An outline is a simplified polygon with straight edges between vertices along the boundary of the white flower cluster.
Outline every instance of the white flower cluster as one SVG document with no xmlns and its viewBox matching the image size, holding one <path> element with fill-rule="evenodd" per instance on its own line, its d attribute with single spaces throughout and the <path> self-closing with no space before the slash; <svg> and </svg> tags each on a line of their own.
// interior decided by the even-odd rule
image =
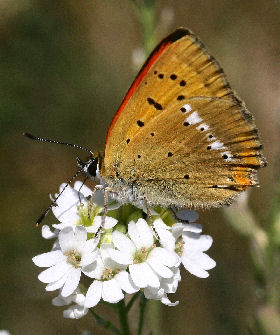
<svg viewBox="0 0 280 335">
<path fill-rule="evenodd" d="M 71 305 L 64 313 L 64 317 L 77 319 L 85 315 L 89 308 L 96 306 L 101 299 L 112 304 L 124 299 L 125 293 L 132 294 L 142 290 L 146 298 L 159 300 L 164 304 L 171 306 L 177 305 L 178 301 L 173 303 L 167 298 L 167 294 L 176 292 L 181 277 L 179 269 L 181 262 L 186 270 L 197 277 L 205 278 L 209 275 L 207 271 L 215 266 L 215 262 L 205 253 L 212 245 L 212 238 L 207 235 L 201 235 L 202 229 L 199 224 L 194 223 L 198 217 L 197 213 L 193 211 L 183 211 L 177 215 L 190 223 L 184 223 L 173 221 L 171 225 L 165 224 L 166 211 L 164 216 L 156 209 L 152 211 L 153 229 L 145 219 L 145 213 L 141 210 L 130 205 L 119 206 L 114 203 L 109 204 L 109 210 L 104 223 L 97 238 L 96 233 L 100 228 L 102 221 L 104 196 L 101 191 L 95 192 L 93 200 L 88 200 L 93 192 L 80 182 L 76 182 L 73 189 L 69 185 L 58 199 L 53 211 L 60 223 L 53 225 L 53 231 L 47 226 L 42 226 L 42 234 L 45 239 L 56 238 L 51 251 L 34 257 L 33 261 L 37 266 L 48 268 L 39 274 L 39 280 L 47 284 L 46 291 L 60 290 L 58 296 L 52 300 L 55 306 Z M 79 282 L 86 276 L 93 279 L 90 285 L 87 289 Z M 159 239 L 155 236 L 154 229 Z"/>
</svg>

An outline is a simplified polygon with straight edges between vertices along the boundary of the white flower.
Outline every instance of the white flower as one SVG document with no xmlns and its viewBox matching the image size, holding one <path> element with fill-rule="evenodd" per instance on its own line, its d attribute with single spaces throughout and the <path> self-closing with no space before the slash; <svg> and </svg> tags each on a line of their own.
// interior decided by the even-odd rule
<svg viewBox="0 0 280 335">
<path fill-rule="evenodd" d="M 180 272 L 179 268 L 175 267 L 172 270 L 174 273 L 173 277 L 165 279 L 162 279 L 160 283 L 160 288 L 158 288 L 148 287 L 144 289 L 144 294 L 147 299 L 150 299 L 159 300 L 164 304 L 170 306 L 174 306 L 178 305 L 179 301 L 172 303 L 167 296 L 167 293 L 175 293 L 177 289 L 178 285 L 178 283 L 181 279 Z"/>
<path fill-rule="evenodd" d="M 181 238 L 177 239 L 176 248 L 178 252 L 181 256 L 182 263 L 186 269 L 192 274 L 198 277 L 203 278 L 207 278 L 210 274 L 206 271 L 215 267 L 216 265 L 215 261 L 206 254 L 204 252 L 208 250 L 211 246 L 213 241 L 212 237 L 208 235 L 201 235 L 202 230 L 201 225 L 195 224 L 177 224 L 172 227 L 173 233 L 176 237 L 181 230 Z"/>
<path fill-rule="evenodd" d="M 160 288 L 160 278 L 171 278 L 173 274 L 171 267 L 176 266 L 179 262 L 178 256 L 172 251 L 160 247 L 156 247 L 152 231 L 144 219 L 139 219 L 136 223 L 132 221 L 128 224 L 128 237 L 118 231 L 113 231 L 113 243 L 118 250 L 112 250 L 110 253 L 111 258 L 117 262 L 125 265 L 129 265 L 129 272 L 134 283 L 137 287 L 144 288 L 150 286 L 154 288 Z"/>
<path fill-rule="evenodd" d="M 86 216 L 88 212 L 88 203 L 89 199 L 93 193 L 86 185 L 84 185 L 78 180 L 74 185 L 73 189 L 69 184 L 56 201 L 56 206 L 53 206 L 52 209 L 53 213 L 60 222 L 60 224 L 54 224 L 53 227 L 60 230 L 67 226 L 71 226 L 73 227 L 80 224 L 81 218 L 81 209 L 85 208 Z M 101 195 L 104 199 L 104 196 L 100 190 L 96 190 L 93 201 L 94 203 L 94 207 L 96 211 L 95 215 L 102 211 L 102 207 L 97 205 L 97 201 L 99 204 L 100 202 Z M 59 189 L 60 193 L 66 184 L 62 184 Z"/>
<path fill-rule="evenodd" d="M 0 335 L 10 335 L 10 332 L 6 330 L 0 330 Z"/>
<path fill-rule="evenodd" d="M 116 262 L 111 259 L 110 255 L 114 250 L 113 245 L 109 244 L 103 243 L 100 248 L 100 256 L 98 257 L 96 266 L 92 267 L 92 271 L 87 273 L 87 275 L 93 278 L 96 278 L 90 286 L 86 295 L 85 306 L 89 308 L 97 305 L 101 298 L 105 301 L 112 303 L 116 303 L 123 299 L 124 297 L 123 291 L 130 294 L 137 292 L 140 289 L 134 285 L 130 277 L 129 273 L 125 270 L 126 266 Z"/>
<path fill-rule="evenodd" d="M 60 250 L 56 250 L 36 256 L 32 259 L 35 264 L 40 267 L 49 267 L 49 269 L 45 270 L 39 274 L 38 278 L 41 281 L 48 284 L 46 288 L 47 291 L 51 291 L 62 288 L 61 295 L 64 297 L 71 295 L 77 287 L 80 280 L 81 272 L 87 273 L 86 268 L 97 260 L 98 252 L 96 248 L 99 240 L 95 239 L 87 240 L 87 232 L 84 226 L 78 226 L 73 229 L 72 227 L 67 227 L 60 231 L 58 238 Z"/>
<path fill-rule="evenodd" d="M 161 245 L 170 250 L 173 250 L 177 252 L 184 267 L 192 274 L 201 278 L 205 278 L 209 276 L 209 274 L 206 270 L 212 269 L 216 264 L 214 260 L 203 252 L 206 251 L 211 247 L 213 240 L 211 236 L 207 235 L 201 235 L 202 227 L 200 224 L 191 223 L 187 224 L 179 223 L 174 224 L 171 228 L 165 224 L 161 219 L 156 219 L 154 223 L 155 228 L 159 236 Z M 195 211 L 183 211 L 184 219 L 189 221 L 193 220 L 197 220 L 198 217 Z"/>
<path fill-rule="evenodd" d="M 67 297 L 64 297 L 60 294 L 56 297 L 52 299 L 52 304 L 56 306 L 63 306 L 68 305 L 74 302 L 75 304 L 71 306 L 67 309 L 63 311 L 63 315 L 65 318 L 78 319 L 84 316 L 88 313 L 88 308 L 84 307 L 85 297 L 78 288 L 72 294 Z"/>
</svg>

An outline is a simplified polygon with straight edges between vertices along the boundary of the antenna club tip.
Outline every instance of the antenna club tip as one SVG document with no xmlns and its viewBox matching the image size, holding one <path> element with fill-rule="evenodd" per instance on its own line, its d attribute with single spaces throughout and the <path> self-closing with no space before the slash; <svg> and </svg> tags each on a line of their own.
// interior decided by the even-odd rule
<svg viewBox="0 0 280 335">
<path fill-rule="evenodd" d="M 25 132 L 24 131 L 23 136 L 25 136 L 31 139 L 34 139 L 35 137 L 29 133 Z"/>
</svg>

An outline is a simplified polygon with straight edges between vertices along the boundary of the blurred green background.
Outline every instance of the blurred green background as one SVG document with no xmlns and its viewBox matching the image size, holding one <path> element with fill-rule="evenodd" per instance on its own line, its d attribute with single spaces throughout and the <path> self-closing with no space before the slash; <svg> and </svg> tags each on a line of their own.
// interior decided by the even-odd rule
<svg viewBox="0 0 280 335">
<path fill-rule="evenodd" d="M 39 136 L 80 144 L 95 150 L 103 148 L 106 131 L 117 108 L 137 72 L 135 50 L 147 42 L 147 25 L 143 26 L 132 1 L 102 0 L 60 0 L 0 0 L 0 56 L 1 182 L 2 198 L 1 202 L 0 281 L 0 329 L 8 329 L 12 335 L 31 334 L 81 334 L 84 329 L 92 330 L 92 334 L 110 334 L 94 324 L 90 314 L 80 320 L 63 319 L 62 308 L 51 306 L 51 299 L 56 293 L 47 293 L 37 278 L 39 271 L 31 261 L 32 256 L 50 250 L 51 242 L 42 239 L 40 230 L 33 224 L 49 203 L 49 194 L 57 191 L 59 185 L 76 172 L 75 156 L 83 154 L 72 149 L 54 145 L 32 142 L 22 136 L 24 130 Z M 145 2 L 146 8 L 154 19 L 155 30 L 148 43 L 154 44 L 178 26 L 188 27 L 198 35 L 222 65 L 230 82 L 255 116 L 269 165 L 259 173 L 261 187 L 251 190 L 249 205 L 261 229 L 266 231 L 270 224 L 279 174 L 280 53 L 280 1 L 236 0 L 160 0 L 156 2 L 150 0 Z M 179 307 L 171 307 L 152 305 L 148 314 L 148 325 L 154 335 L 177 334 L 205 335 L 220 334 L 254 334 L 254 319 L 259 312 L 269 318 L 278 313 L 279 303 L 278 290 L 274 294 L 277 303 L 267 306 L 263 298 L 268 283 L 258 282 L 252 258 L 252 239 L 250 234 L 241 234 L 226 222 L 223 210 L 200 211 L 204 232 L 213 236 L 215 242 L 209 253 L 218 263 L 208 279 L 199 279 L 182 270 L 182 283 L 173 300 L 180 299 Z M 239 209 L 232 213 L 233 221 L 238 220 Z M 45 223 L 54 223 L 54 217 L 50 214 Z M 107 315 L 107 309 L 100 307 L 99 311 Z M 272 281 L 280 281 L 273 272 Z M 133 312 L 131 316 L 132 322 L 136 317 Z M 280 334 L 280 332 L 262 334 Z"/>
</svg>

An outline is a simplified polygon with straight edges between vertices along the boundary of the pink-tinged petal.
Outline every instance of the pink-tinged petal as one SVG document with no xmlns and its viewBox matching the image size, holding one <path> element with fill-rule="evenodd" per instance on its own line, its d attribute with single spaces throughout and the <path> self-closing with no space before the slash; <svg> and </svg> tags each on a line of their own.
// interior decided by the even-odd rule
<svg viewBox="0 0 280 335">
<path fill-rule="evenodd" d="M 40 273 L 38 277 L 40 281 L 44 282 L 45 283 L 51 283 L 58 280 L 68 272 L 72 267 L 71 265 L 64 261 L 60 262 L 55 265 Z"/>
<path fill-rule="evenodd" d="M 85 227 L 80 225 L 75 227 L 74 240 L 74 242 L 79 249 L 82 245 L 83 246 L 87 239 L 87 231 Z"/>
<path fill-rule="evenodd" d="M 99 254 L 99 252 L 97 249 L 96 251 L 83 255 L 81 260 L 80 265 L 83 267 L 87 266 L 96 261 Z"/>
<path fill-rule="evenodd" d="M 179 258 L 178 255 L 174 252 L 160 247 L 155 247 L 150 253 L 148 257 L 148 259 L 158 260 L 156 261 L 170 267 L 176 266 L 179 262 Z"/>
<path fill-rule="evenodd" d="M 61 230 L 59 234 L 59 242 L 61 249 L 63 253 L 68 251 L 72 249 L 73 248 L 74 232 L 72 227 L 66 227 Z"/>
<path fill-rule="evenodd" d="M 85 302 L 85 307 L 89 308 L 93 307 L 97 305 L 101 298 L 102 292 L 102 282 L 95 280 L 90 286 L 87 292 Z"/>
<path fill-rule="evenodd" d="M 105 281 L 103 282 L 102 289 L 102 297 L 104 301 L 111 303 L 116 303 L 123 299 L 125 297 L 124 296 L 121 289 L 119 285 L 115 279 L 110 279 L 112 280 Z"/>
<path fill-rule="evenodd" d="M 124 253 L 126 252 L 122 252 L 118 250 L 113 249 L 109 249 L 108 252 L 109 255 L 112 260 L 117 263 L 123 265 L 128 265 L 133 263 L 133 257 L 129 254 Z"/>
<path fill-rule="evenodd" d="M 209 276 L 208 272 L 204 270 L 196 263 L 192 261 L 186 257 L 182 257 L 182 263 L 187 271 L 188 271 L 192 274 L 200 278 L 206 278 Z"/>
<path fill-rule="evenodd" d="M 62 250 L 57 250 L 53 251 L 41 254 L 32 258 L 32 260 L 36 266 L 41 267 L 49 267 L 61 262 L 61 261 L 66 260 L 66 258 L 61 251 Z"/>
<path fill-rule="evenodd" d="M 66 281 L 68 276 L 68 273 L 67 273 L 58 280 L 54 282 L 48 284 L 45 289 L 47 290 L 45 291 L 52 291 L 62 288 Z"/>
<path fill-rule="evenodd" d="M 119 250 L 129 254 L 132 255 L 136 252 L 136 249 L 134 243 L 126 236 L 122 233 L 116 230 L 115 230 L 112 235 L 112 239 L 113 243 L 118 250 L 119 248 Z"/>
<path fill-rule="evenodd" d="M 139 287 L 135 286 L 128 272 L 126 271 L 121 271 L 114 277 L 115 279 L 118 283 L 122 290 L 129 294 L 132 294 L 138 291 L 139 291 Z"/>
<path fill-rule="evenodd" d="M 71 295 L 78 286 L 80 279 L 81 273 L 81 269 L 79 268 L 72 268 L 69 273 L 66 281 L 61 292 L 61 296 L 64 297 Z"/>
<path fill-rule="evenodd" d="M 144 288 L 148 286 L 155 287 L 159 287 L 160 284 L 158 276 L 157 276 L 147 263 L 140 263 L 138 264 L 134 264 L 129 266 L 129 270 L 132 280 L 136 286 L 140 288 Z"/>
</svg>

